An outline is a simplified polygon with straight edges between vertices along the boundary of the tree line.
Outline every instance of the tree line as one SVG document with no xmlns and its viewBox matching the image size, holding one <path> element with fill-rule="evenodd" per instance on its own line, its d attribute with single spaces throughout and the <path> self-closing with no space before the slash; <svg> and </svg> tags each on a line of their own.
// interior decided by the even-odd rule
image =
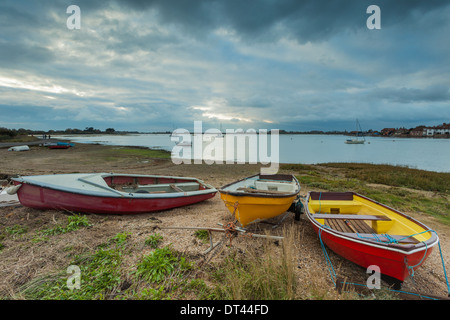
<svg viewBox="0 0 450 320">
<path fill-rule="evenodd" d="M 75 128 L 68 128 L 64 130 L 47 130 L 49 131 L 41 130 L 33 130 L 21 128 L 17 129 L 9 129 L 4 127 L 0 127 L 0 137 L 7 138 L 13 138 L 17 136 L 26 135 L 57 134 L 113 134 L 118 132 L 113 128 L 108 128 L 103 131 L 92 127 L 87 127 L 83 130 Z"/>
</svg>

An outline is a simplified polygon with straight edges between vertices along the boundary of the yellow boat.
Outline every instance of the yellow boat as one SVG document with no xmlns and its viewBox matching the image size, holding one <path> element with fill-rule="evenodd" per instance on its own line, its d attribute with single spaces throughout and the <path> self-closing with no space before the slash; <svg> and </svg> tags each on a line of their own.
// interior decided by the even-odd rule
<svg viewBox="0 0 450 320">
<path fill-rule="evenodd" d="M 220 195 L 226 206 L 232 214 L 234 213 L 236 218 L 241 224 L 244 227 L 250 223 L 275 217 L 287 211 L 295 200 L 300 190 L 300 185 L 295 176 L 283 174 L 267 175 L 257 174 L 221 187 L 219 190 Z"/>
</svg>

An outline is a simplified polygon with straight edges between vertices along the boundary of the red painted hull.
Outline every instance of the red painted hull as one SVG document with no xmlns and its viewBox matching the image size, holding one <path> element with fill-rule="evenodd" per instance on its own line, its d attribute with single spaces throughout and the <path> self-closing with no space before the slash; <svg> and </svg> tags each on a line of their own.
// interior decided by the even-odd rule
<svg viewBox="0 0 450 320">
<path fill-rule="evenodd" d="M 166 198 L 153 198 L 149 199 L 139 198 L 107 197 L 95 196 L 73 193 L 26 184 L 23 184 L 17 192 L 20 202 L 25 206 L 40 209 L 62 209 L 77 212 L 109 214 L 133 214 L 159 211 L 188 205 L 200 202 L 208 199 L 214 197 L 215 192 L 204 194 Z"/>
<path fill-rule="evenodd" d="M 437 244 L 439 240 L 436 234 L 432 233 L 431 236 L 427 241 L 414 244 L 403 245 L 403 244 L 373 241 L 358 237 L 358 233 L 348 233 L 337 231 L 332 228 L 323 225 L 313 218 L 313 214 L 308 210 L 308 203 L 314 192 L 310 192 L 307 197 L 305 208 L 307 217 L 311 223 L 315 231 L 326 246 L 337 254 L 350 261 L 366 269 L 372 265 L 379 267 L 381 273 L 396 279 L 402 282 L 410 276 L 427 258 L 433 250 L 433 246 Z M 352 193 L 324 192 L 320 193 L 323 200 L 338 200 L 332 197 L 340 197 L 345 194 L 353 194 L 384 207 L 407 219 L 412 221 L 425 230 L 429 230 L 428 227 L 416 220 L 402 213 L 361 195 Z"/>
<path fill-rule="evenodd" d="M 410 254 L 403 252 L 390 250 L 369 245 L 334 235 L 323 228 L 320 234 L 321 240 L 335 253 L 352 262 L 366 269 L 371 265 L 375 265 L 379 267 L 381 273 L 394 278 L 402 282 L 409 277 L 412 271 L 408 267 L 416 266 L 412 269 L 416 270 L 420 266 L 419 263 L 425 261 L 427 257 L 431 254 L 433 248 L 426 249 Z M 313 225 L 315 231 L 319 234 L 319 228 L 315 225 Z"/>
</svg>

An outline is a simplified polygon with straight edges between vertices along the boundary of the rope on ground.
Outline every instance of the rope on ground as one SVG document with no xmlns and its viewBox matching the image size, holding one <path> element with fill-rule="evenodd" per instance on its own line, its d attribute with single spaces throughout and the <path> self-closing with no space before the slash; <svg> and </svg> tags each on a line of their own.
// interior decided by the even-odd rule
<svg viewBox="0 0 450 320">
<path fill-rule="evenodd" d="M 376 234 L 372 234 L 371 233 L 372 237 L 368 236 L 362 236 L 357 234 L 359 238 L 374 240 L 378 242 L 387 243 L 393 243 L 397 244 L 402 242 L 403 240 L 426 233 L 431 232 L 435 233 L 437 236 L 437 232 L 431 229 L 424 231 L 407 236 L 399 239 L 395 239 L 388 234 L 382 234 L 378 235 Z M 408 269 L 409 275 L 413 280 L 414 274 L 414 269 L 421 265 L 425 259 L 428 252 L 428 246 L 426 242 L 422 241 L 425 246 L 424 254 L 420 261 L 414 266 L 409 266 L 408 263 L 407 257 L 405 257 L 405 263 Z M 441 261 L 443 268 L 444 276 L 446 283 L 448 295 L 450 296 L 450 287 L 448 277 L 446 271 L 445 264 L 442 252 L 440 241 L 438 241 L 439 253 L 440 253 Z M 379 236 L 384 236 L 388 241 L 381 240 Z"/>
<path fill-rule="evenodd" d="M 326 250 L 324 242 L 322 240 L 322 234 L 323 228 L 321 227 L 319 227 L 318 233 L 321 246 L 323 252 L 326 260 L 327 265 L 328 265 L 331 278 L 335 287 L 336 287 L 336 282 L 337 276 L 330 258 Z M 324 226 L 324 227 L 328 227 L 329 228 L 328 226 Z"/>
<path fill-rule="evenodd" d="M 336 273 L 330 258 L 326 250 L 325 245 L 322 239 L 322 233 L 325 228 L 331 228 L 325 224 L 323 227 L 319 227 L 318 233 L 320 244 L 326 260 L 331 278 L 335 287 L 337 287 L 336 279 L 337 279 Z M 445 278 L 446 283 L 447 287 L 448 295 L 450 298 L 450 288 L 445 266 L 445 264 L 440 243 L 438 240 L 438 245 Z M 413 266 L 408 266 L 406 258 L 405 263 L 409 271 L 411 278 L 413 278 L 414 274 L 414 268 L 418 267 L 424 260 L 426 256 L 428 248 L 426 242 L 422 242 L 425 244 L 426 248 L 423 256 L 419 263 Z M 438 299 L 418 294 L 389 288 L 390 291 L 414 295 L 429 299 L 437 300 Z M 422 232 L 408 236 L 398 240 L 392 238 L 386 237 L 396 243 L 400 242 L 401 240 L 428 232 L 433 232 L 437 234 L 435 230 L 427 230 Z M 345 282 L 344 284 L 367 287 L 367 285 L 357 283 Z"/>
</svg>

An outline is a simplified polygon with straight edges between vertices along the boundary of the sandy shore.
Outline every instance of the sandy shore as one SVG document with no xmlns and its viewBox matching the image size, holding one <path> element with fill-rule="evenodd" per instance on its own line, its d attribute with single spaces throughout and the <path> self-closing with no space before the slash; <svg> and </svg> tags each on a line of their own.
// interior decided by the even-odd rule
<svg viewBox="0 0 450 320">
<path fill-rule="evenodd" d="M 89 219 L 94 226 L 56 237 L 44 242 L 32 243 L 28 237 L 12 239 L 7 238 L 3 241 L 4 247 L 0 252 L 0 296 L 8 298 L 20 298 L 19 288 L 30 280 L 46 274 L 67 268 L 69 261 L 65 252 L 69 245 L 75 253 L 91 250 L 120 232 L 129 232 L 134 243 L 141 248 L 138 254 L 127 257 L 127 262 L 131 269 L 143 254 L 148 253 L 150 249 L 142 246 L 143 240 L 157 230 L 163 236 L 165 245 L 171 243 L 177 251 L 183 252 L 197 260 L 203 259 L 200 253 L 210 246 L 198 240 L 192 230 L 162 229 L 173 226 L 218 227 L 218 223 L 230 222 L 230 215 L 218 194 L 214 198 L 198 204 L 162 212 L 130 216 L 96 215 L 89 215 Z M 126 155 L 116 156 L 114 152 L 118 147 L 85 144 L 78 144 L 73 148 L 62 150 L 53 150 L 33 145 L 30 151 L 20 152 L 9 152 L 5 149 L 0 149 L 0 180 L 8 176 L 86 172 L 106 172 L 152 174 L 196 177 L 218 188 L 223 185 L 259 172 L 260 165 L 174 165 L 170 160 L 146 158 L 141 156 Z M 292 214 L 284 220 L 278 228 L 272 230 L 272 224 L 262 223 L 249 227 L 252 232 L 263 234 L 268 231 L 275 235 L 281 235 L 284 228 L 292 228 L 298 235 L 299 240 L 296 246 L 296 262 L 299 281 L 306 284 L 313 273 L 323 279 L 315 285 L 329 288 L 329 292 L 334 292 L 334 286 L 329 276 L 328 270 L 318 238 L 304 216 L 300 221 L 295 221 Z M 30 234 L 43 228 L 67 221 L 67 213 L 53 210 L 41 211 L 20 206 L 0 207 L 0 230 L 13 225 L 26 225 Z M 445 296 L 447 291 L 438 248 L 434 251 L 425 264 L 415 273 L 414 280 L 408 279 L 403 286 L 404 291 L 419 291 L 430 295 Z M 328 251 L 337 272 L 352 282 L 365 283 L 367 276 L 363 269 Z M 439 234 L 446 264 L 450 265 L 450 244 L 448 239 L 450 228 L 429 217 L 408 212 L 412 216 L 422 221 Z M 243 254 L 251 248 L 261 246 L 264 240 L 241 238 L 236 238 L 233 244 Z M 230 249 L 226 248 L 213 259 L 222 259 Z M 305 195 L 309 190 L 302 185 L 301 195 Z M 333 293 L 328 298 L 337 298 Z M 279 173 L 293 173 L 286 170 Z M 271 223 L 275 223 L 279 220 L 275 219 Z"/>
</svg>

